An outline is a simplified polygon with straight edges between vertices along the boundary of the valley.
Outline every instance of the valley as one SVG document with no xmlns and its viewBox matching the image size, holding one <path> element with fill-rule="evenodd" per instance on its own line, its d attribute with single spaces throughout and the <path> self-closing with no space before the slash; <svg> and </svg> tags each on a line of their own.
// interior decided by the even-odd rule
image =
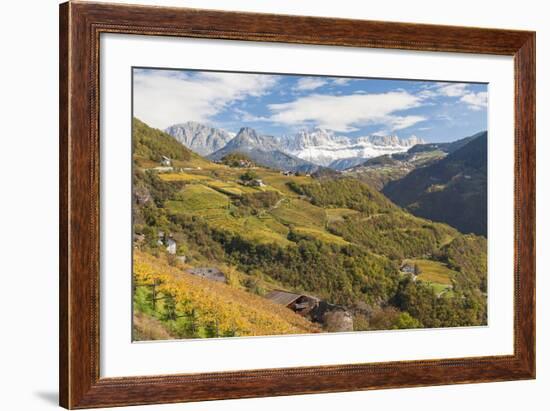
<svg viewBox="0 0 550 411">
<path fill-rule="evenodd" d="M 354 151 L 373 157 L 343 172 L 331 169 L 330 164 L 350 154 L 349 142 L 319 132 L 297 140 L 269 139 L 246 127 L 234 136 L 193 125 L 193 132 L 171 130 L 173 136 L 133 119 L 134 148 L 133 203 L 134 227 L 134 313 L 138 319 L 134 324 L 134 339 L 175 338 L 202 338 L 398 328 L 470 326 L 486 324 L 486 239 L 481 235 L 465 234 L 435 218 L 416 215 L 414 204 L 428 205 L 425 193 L 416 198 L 412 191 L 394 188 L 394 192 L 411 192 L 410 197 L 395 199 L 391 186 L 413 176 L 416 182 L 428 177 L 425 170 L 447 160 L 440 168 L 451 169 L 469 142 L 454 150 L 448 146 L 424 147 L 420 139 L 364 139 Z M 281 305 L 273 296 L 275 292 L 290 296 L 291 303 Z M 450 180 L 442 180 L 442 193 L 457 180 L 449 171 Z M 326 147 L 338 146 L 339 158 L 327 155 Z M 216 273 L 216 280 L 198 276 L 195 272 Z M 318 149 L 309 148 L 299 142 L 313 141 Z M 423 183 L 410 186 L 426 191 Z"/>
</svg>

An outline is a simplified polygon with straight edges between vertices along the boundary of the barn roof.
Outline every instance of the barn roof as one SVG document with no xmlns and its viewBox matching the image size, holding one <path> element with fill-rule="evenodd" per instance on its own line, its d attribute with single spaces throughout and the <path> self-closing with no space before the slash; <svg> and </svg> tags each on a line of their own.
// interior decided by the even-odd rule
<svg viewBox="0 0 550 411">
<path fill-rule="evenodd" d="M 273 290 L 266 295 L 266 298 L 276 303 L 287 306 L 303 296 L 303 294 L 298 294 L 280 290 Z"/>
</svg>

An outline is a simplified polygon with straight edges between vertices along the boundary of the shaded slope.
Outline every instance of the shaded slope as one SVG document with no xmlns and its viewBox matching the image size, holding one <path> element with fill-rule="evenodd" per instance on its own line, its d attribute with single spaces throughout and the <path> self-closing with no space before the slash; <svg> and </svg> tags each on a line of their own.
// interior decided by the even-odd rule
<svg viewBox="0 0 550 411">
<path fill-rule="evenodd" d="M 396 203 L 418 216 L 447 223 L 465 233 L 475 233 L 487 236 L 487 131 L 476 135 L 466 144 L 442 159 L 428 166 L 417 169 L 400 179 L 389 183 L 383 188 L 383 193 Z"/>
</svg>

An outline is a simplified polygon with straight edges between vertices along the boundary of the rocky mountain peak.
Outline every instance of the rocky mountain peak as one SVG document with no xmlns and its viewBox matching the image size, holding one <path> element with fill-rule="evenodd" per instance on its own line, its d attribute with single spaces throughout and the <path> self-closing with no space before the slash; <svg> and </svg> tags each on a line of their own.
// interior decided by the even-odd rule
<svg viewBox="0 0 550 411">
<path fill-rule="evenodd" d="M 201 155 L 207 155 L 223 147 L 233 138 L 234 135 L 222 129 L 211 127 L 201 123 L 193 121 L 187 121 L 187 122 L 176 124 L 169 127 L 165 130 L 166 133 L 172 136 L 181 143 L 192 150 Z"/>
</svg>

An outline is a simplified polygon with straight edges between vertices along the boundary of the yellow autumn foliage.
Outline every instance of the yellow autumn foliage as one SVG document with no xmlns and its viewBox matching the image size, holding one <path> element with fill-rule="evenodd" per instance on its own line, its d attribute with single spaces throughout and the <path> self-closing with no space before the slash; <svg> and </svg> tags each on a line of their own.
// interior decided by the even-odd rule
<svg viewBox="0 0 550 411">
<path fill-rule="evenodd" d="M 285 307 L 274 303 L 269 300 L 235 287 L 195 276 L 175 267 L 169 265 L 161 259 L 136 250 L 134 254 L 134 279 L 139 284 L 148 284 L 157 283 L 157 293 L 170 296 L 174 299 L 177 313 L 193 313 L 196 322 L 202 326 L 215 325 L 220 335 L 234 334 L 240 336 L 251 336 L 312 333 L 320 331 L 318 327 Z"/>
</svg>

